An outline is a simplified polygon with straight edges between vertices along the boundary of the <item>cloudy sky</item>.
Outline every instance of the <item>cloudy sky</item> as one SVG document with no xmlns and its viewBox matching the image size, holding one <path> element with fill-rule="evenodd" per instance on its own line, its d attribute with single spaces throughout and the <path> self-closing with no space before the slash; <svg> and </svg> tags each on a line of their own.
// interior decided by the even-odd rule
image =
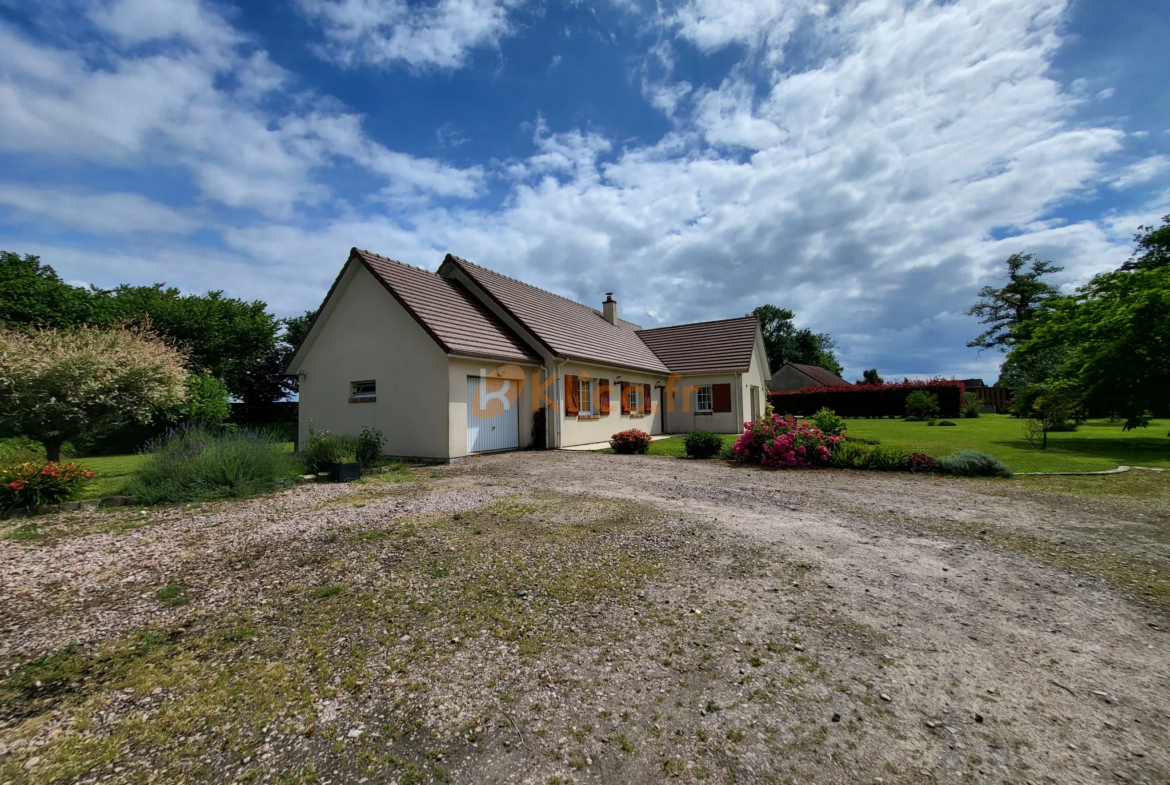
<svg viewBox="0 0 1170 785">
<path fill-rule="evenodd" d="M 874 365 L 885 375 L 996 375 L 998 359 L 963 346 L 979 329 L 962 313 L 1011 252 L 1031 251 L 1067 267 L 1059 282 L 1068 288 L 1126 259 L 1135 227 L 1170 212 L 1169 16 L 1163 0 L 681 0 L 543 0 L 299 0 L 269 4 L 188 0 L 0 0 L 0 249 L 38 254 L 68 280 L 103 285 L 156 282 L 265 300 L 281 316 L 316 307 L 352 245 L 435 270 L 446 251 L 593 305 L 615 290 L 623 316 L 648 326 L 738 316 L 767 301 L 794 309 L 800 323 L 837 337 L 849 378 Z"/>
</svg>

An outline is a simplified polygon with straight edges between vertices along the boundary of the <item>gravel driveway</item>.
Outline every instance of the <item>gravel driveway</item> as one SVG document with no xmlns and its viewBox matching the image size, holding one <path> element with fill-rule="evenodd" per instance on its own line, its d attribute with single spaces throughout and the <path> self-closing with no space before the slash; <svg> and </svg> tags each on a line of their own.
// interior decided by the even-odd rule
<svg viewBox="0 0 1170 785">
<path fill-rule="evenodd" d="M 240 504 L 59 516 L 34 539 L 0 539 L 0 706 L 0 782 L 423 782 L 997 782 L 1009 783 L 1170 782 L 1170 652 L 1166 586 L 1170 575 L 1170 481 L 1139 498 L 1069 495 L 1034 481 L 981 482 L 842 472 L 770 472 L 712 462 L 575 453 L 515 453 L 346 486 L 308 486 Z"/>
</svg>

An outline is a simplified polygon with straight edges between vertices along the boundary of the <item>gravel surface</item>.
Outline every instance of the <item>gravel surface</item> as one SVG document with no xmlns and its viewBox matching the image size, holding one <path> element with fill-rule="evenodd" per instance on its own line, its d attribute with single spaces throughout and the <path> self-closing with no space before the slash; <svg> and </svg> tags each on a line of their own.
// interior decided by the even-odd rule
<svg viewBox="0 0 1170 785">
<path fill-rule="evenodd" d="M 194 781 L 369 782 L 997 782 L 1010 783 L 1170 782 L 1170 623 L 1161 591 L 1170 575 L 1167 495 L 1149 501 L 1086 499 L 1037 491 L 1035 485 L 836 472 L 769 472 L 719 463 L 575 453 L 516 453 L 412 472 L 410 481 L 300 487 L 268 498 L 230 505 L 56 516 L 37 540 L 0 539 L 0 668 L 0 782 Z M 166 586 L 176 586 L 177 602 L 159 599 Z"/>
</svg>

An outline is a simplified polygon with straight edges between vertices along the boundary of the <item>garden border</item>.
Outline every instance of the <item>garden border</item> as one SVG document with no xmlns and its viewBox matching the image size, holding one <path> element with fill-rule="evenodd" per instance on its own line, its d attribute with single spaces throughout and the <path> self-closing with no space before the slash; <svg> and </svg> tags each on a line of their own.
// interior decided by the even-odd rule
<svg viewBox="0 0 1170 785">
<path fill-rule="evenodd" d="M 1115 469 L 1111 470 L 1091 472 L 1016 472 L 1015 476 L 1094 476 L 1113 475 L 1135 470 L 1141 471 L 1160 472 L 1164 472 L 1166 469 L 1154 467 L 1130 466 L 1122 465 Z"/>
</svg>

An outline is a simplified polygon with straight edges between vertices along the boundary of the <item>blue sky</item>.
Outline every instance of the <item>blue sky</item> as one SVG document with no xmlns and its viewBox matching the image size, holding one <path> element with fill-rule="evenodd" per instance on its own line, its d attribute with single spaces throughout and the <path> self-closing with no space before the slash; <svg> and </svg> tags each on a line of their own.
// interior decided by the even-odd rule
<svg viewBox="0 0 1170 785">
<path fill-rule="evenodd" d="M 1170 94 L 1164 89 L 1170 24 L 1163 0 L 1120 3 L 1048 0 L 793 0 L 559 3 L 518 0 L 306 0 L 272 4 L 164 0 L 0 1 L 0 249 L 40 255 L 68 280 L 103 285 L 156 282 L 265 300 L 281 316 L 315 308 L 353 245 L 434 270 L 447 251 L 590 304 L 615 291 L 623 316 L 648 326 L 737 316 L 766 301 L 795 309 L 800 323 L 834 335 L 849 378 L 874 365 L 886 375 L 995 375 L 999 358 L 963 346 L 979 329 L 963 312 L 1011 253 L 1030 251 L 1067 267 L 1058 282 L 1068 289 L 1126 259 L 1135 228 L 1170 212 Z"/>
</svg>

